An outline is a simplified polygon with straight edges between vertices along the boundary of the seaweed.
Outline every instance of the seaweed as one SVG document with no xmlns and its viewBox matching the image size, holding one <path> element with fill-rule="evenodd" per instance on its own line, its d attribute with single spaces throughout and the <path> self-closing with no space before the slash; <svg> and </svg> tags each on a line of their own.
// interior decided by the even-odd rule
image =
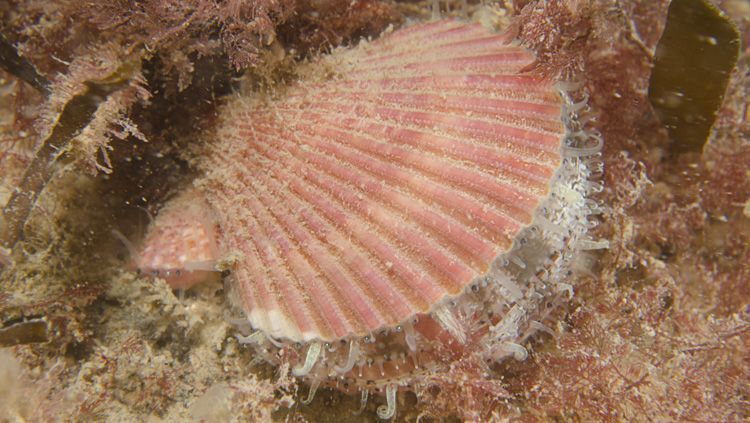
<svg viewBox="0 0 750 423">
<path fill-rule="evenodd" d="M 732 70 L 736 63 L 740 51 L 739 33 L 732 23 L 718 8 L 703 0 L 678 0 L 671 3 L 665 30 L 656 50 L 656 57 L 649 87 L 649 99 L 670 135 L 670 152 L 676 153 L 702 150 L 723 98 Z"/>
<path fill-rule="evenodd" d="M 101 103 L 112 93 L 128 85 L 130 81 L 127 75 L 128 71 L 121 68 L 108 78 L 100 81 L 85 81 L 86 89 L 80 94 L 73 96 L 65 105 L 48 136 L 37 151 L 27 168 L 21 181 L 14 191 L 3 210 L 3 218 L 0 227 L 0 240 L 6 248 L 13 248 L 23 235 L 23 228 L 40 194 L 52 176 L 53 170 L 52 164 L 60 153 L 67 150 L 69 141 L 91 122 Z"/>
<path fill-rule="evenodd" d="M 13 46 L 0 34 L 0 66 L 8 72 L 18 77 L 26 82 L 33 87 L 41 92 L 46 96 L 50 94 L 49 81 L 38 73 L 32 64 L 18 55 L 17 49 Z"/>
</svg>

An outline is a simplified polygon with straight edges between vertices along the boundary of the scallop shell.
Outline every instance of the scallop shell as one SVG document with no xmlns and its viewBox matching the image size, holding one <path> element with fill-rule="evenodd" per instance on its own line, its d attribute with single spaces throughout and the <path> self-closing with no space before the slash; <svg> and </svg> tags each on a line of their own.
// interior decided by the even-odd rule
<svg viewBox="0 0 750 423">
<path fill-rule="evenodd" d="M 216 262 L 219 256 L 216 238 L 217 228 L 213 214 L 202 193 L 195 189 L 187 189 L 161 209 L 144 237 L 142 249 L 135 256 L 135 264 L 140 271 L 150 275 L 164 278 L 173 289 L 186 289 L 212 275 L 215 271 Z M 127 246 L 131 244 L 120 235 Z"/>
<path fill-rule="evenodd" d="M 336 51 L 311 67 L 319 73 L 294 85 L 276 99 L 260 101 L 236 100 L 229 105 L 215 146 L 203 164 L 208 175 L 199 185 L 217 216 L 221 251 L 235 253 L 240 257 L 232 271 L 238 292 L 251 324 L 271 337 L 293 341 L 331 340 L 368 334 L 385 327 L 393 327 L 418 314 L 431 312 L 437 304 L 463 293 L 467 286 L 485 276 L 496 258 L 510 251 L 518 234 L 532 223 L 535 211 L 548 196 L 555 172 L 561 164 L 561 144 L 566 132 L 561 119 L 563 101 L 552 82 L 525 71 L 535 60 L 532 53 L 512 43 L 510 33 L 495 33 L 481 26 L 445 20 L 408 27 L 352 49 Z"/>
</svg>

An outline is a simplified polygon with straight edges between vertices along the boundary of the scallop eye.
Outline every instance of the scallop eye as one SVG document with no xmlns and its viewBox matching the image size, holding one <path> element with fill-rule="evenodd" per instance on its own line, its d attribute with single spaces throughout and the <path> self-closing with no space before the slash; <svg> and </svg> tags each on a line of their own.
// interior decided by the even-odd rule
<svg viewBox="0 0 750 423">
<path fill-rule="evenodd" d="M 179 269 L 178 269 L 175 271 L 175 275 L 179 277 L 180 275 L 181 277 L 182 271 Z"/>
<path fill-rule="evenodd" d="M 151 271 L 151 275 L 155 277 L 159 276 L 159 270 L 155 269 Z"/>
</svg>

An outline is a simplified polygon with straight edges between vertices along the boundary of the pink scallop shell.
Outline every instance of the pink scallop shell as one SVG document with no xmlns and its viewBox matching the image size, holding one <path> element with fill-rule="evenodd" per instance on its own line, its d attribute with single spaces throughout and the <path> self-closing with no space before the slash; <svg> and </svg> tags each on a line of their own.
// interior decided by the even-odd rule
<svg viewBox="0 0 750 423">
<path fill-rule="evenodd" d="M 204 165 L 208 175 L 199 185 L 218 219 L 220 251 L 238 255 L 232 276 L 252 326 L 273 337 L 295 341 L 332 340 L 350 336 L 362 336 L 384 327 L 392 327 L 419 313 L 426 313 L 443 300 L 461 294 L 467 286 L 487 273 L 494 259 L 510 250 L 518 233 L 530 224 L 536 208 L 548 196 L 551 180 L 561 162 L 560 147 L 566 131 L 560 119 L 562 100 L 551 82 L 524 71 L 535 60 L 532 53 L 511 43 L 509 33 L 497 34 L 482 27 L 448 20 L 412 26 L 352 49 L 335 52 L 311 69 L 336 71 L 331 77 L 304 80 L 273 100 L 250 102 L 238 99 L 227 106 L 226 120 Z"/>
<path fill-rule="evenodd" d="M 145 273 L 163 278 L 175 289 L 187 289 L 213 275 L 219 254 L 216 239 L 217 227 L 210 208 L 201 192 L 195 189 L 187 189 L 161 209 L 154 222 L 150 226 L 142 243 L 143 247 L 135 258 L 135 264 L 139 270 Z"/>
</svg>

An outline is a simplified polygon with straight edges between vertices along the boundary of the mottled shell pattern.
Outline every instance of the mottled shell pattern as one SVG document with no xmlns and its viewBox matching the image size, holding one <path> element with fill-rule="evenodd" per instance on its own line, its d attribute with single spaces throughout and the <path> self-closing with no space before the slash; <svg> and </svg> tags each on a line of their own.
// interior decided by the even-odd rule
<svg viewBox="0 0 750 423">
<path fill-rule="evenodd" d="M 331 71 L 329 77 L 300 81 L 275 99 L 235 99 L 224 109 L 224 122 L 200 167 L 206 172 L 187 196 L 204 196 L 215 222 L 199 225 L 216 228 L 217 258 L 231 255 L 236 259 L 230 273 L 233 296 L 246 314 L 254 333 L 240 340 L 255 345 L 258 354 L 274 364 L 280 361 L 278 351 L 295 365 L 294 374 L 311 382 L 311 398 L 320 382 L 351 391 L 386 391 L 387 405 L 377 411 L 383 419 L 394 415 L 396 388 L 420 383 L 420 377 L 446 366 L 452 355 L 443 350 L 478 351 L 485 359 L 525 358 L 523 342 L 537 330 L 548 330 L 544 321 L 553 305 L 573 292 L 568 279 L 575 250 L 600 246 L 584 237 L 597 204 L 586 197 L 602 187 L 590 177 L 601 172 L 601 138 L 586 128 L 585 95 L 573 83 L 560 84 L 528 71 L 535 59 L 533 53 L 513 43 L 512 35 L 455 20 L 441 20 L 407 27 L 351 49 L 339 49 L 314 65 Z"/>
</svg>

